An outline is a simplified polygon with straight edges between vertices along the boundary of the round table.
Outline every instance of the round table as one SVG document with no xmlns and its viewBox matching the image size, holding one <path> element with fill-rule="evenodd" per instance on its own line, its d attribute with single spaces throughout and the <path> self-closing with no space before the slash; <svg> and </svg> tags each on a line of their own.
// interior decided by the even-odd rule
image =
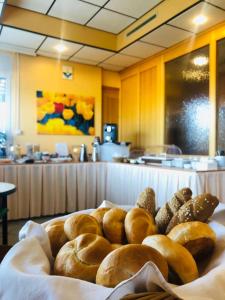
<svg viewBox="0 0 225 300">
<path fill-rule="evenodd" d="M 2 243 L 3 245 L 7 245 L 8 241 L 8 231 L 7 214 L 7 196 L 10 194 L 14 193 L 16 190 L 16 186 L 13 184 L 4 182 L 0 182 L 0 210 L 5 210 L 3 211 L 2 222 Z"/>
</svg>

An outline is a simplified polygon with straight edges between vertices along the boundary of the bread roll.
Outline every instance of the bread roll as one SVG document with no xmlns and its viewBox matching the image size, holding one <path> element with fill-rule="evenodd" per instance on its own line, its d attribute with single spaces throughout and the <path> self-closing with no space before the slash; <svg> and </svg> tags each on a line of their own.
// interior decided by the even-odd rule
<svg viewBox="0 0 225 300">
<path fill-rule="evenodd" d="M 165 235 L 154 235 L 148 237 L 144 239 L 143 244 L 151 247 L 155 249 L 161 253 L 161 254 L 166 260 L 169 266 L 172 270 L 176 272 L 176 273 L 182 281 L 183 283 L 187 283 L 192 281 L 198 278 L 198 271 L 197 266 L 194 259 L 188 250 L 184 247 L 177 243 L 173 241 Z"/>
<path fill-rule="evenodd" d="M 47 225 L 45 229 L 48 234 L 48 235 L 50 242 L 52 252 L 52 256 L 55 257 L 60 249 L 68 240 L 68 239 L 64 231 L 64 221 L 54 221 Z"/>
<path fill-rule="evenodd" d="M 152 215 L 154 216 L 155 214 L 155 194 L 154 190 L 148 187 L 140 194 L 136 202 L 136 206 L 140 208 L 143 208 Z"/>
<path fill-rule="evenodd" d="M 102 262 L 97 272 L 96 279 L 96 283 L 102 285 L 106 287 L 114 287 L 122 281 L 127 279 L 131 277 L 141 269 L 146 262 L 151 261 L 156 264 L 159 269 L 165 278 L 167 280 L 168 272 L 168 266 L 166 261 L 159 252 L 152 248 L 144 245 L 126 245 L 119 248 L 108 254 Z"/>
<path fill-rule="evenodd" d="M 201 258 L 212 251 L 215 245 L 216 237 L 214 232 L 208 224 L 197 221 L 193 221 L 191 222 L 182 223 L 177 225 L 169 232 L 168 237 L 174 241 L 180 244 L 189 250 L 192 255 L 196 258 Z"/>
<path fill-rule="evenodd" d="M 125 240 L 124 220 L 127 212 L 124 210 L 120 208 L 113 208 L 106 212 L 103 218 L 103 227 L 104 233 L 107 239 L 112 243 L 122 244 Z"/>
<path fill-rule="evenodd" d="M 173 217 L 169 223 L 168 228 L 167 226 L 166 233 L 168 234 L 172 228 L 178 224 L 193 221 L 197 221 L 206 222 L 211 215 L 213 214 L 214 210 L 219 203 L 219 200 L 214 196 L 208 193 L 204 194 L 202 194 L 195 197 L 195 198 L 188 201 L 181 207 Z"/>
<path fill-rule="evenodd" d="M 191 199 L 192 193 L 192 191 L 188 188 L 182 188 L 182 189 L 175 193 L 171 200 L 165 203 L 159 210 L 156 215 L 155 220 L 158 230 L 161 233 L 165 233 L 167 227 L 169 223 L 172 218 L 184 203 Z"/>
<path fill-rule="evenodd" d="M 140 208 L 132 208 L 127 214 L 125 220 L 125 228 L 127 239 L 130 244 L 141 244 L 144 238 L 157 232 L 156 226 L 155 226 L 153 217 L 144 209 Z"/>
<path fill-rule="evenodd" d="M 115 243 L 111 244 L 112 250 L 118 249 L 119 248 L 123 246 L 122 244 L 115 244 L 117 243 L 113 244 Z"/>
<path fill-rule="evenodd" d="M 111 250 L 111 244 L 104 238 L 98 235 L 90 233 L 79 235 L 79 236 L 73 240 L 66 243 L 60 250 L 56 258 L 54 266 L 54 274 L 59 275 L 71 277 L 92 282 L 95 282 L 96 273 L 100 264 L 104 258 Z"/>
<path fill-rule="evenodd" d="M 94 217 L 97 220 L 103 229 L 103 218 L 106 212 L 110 210 L 112 208 L 105 208 L 101 207 L 103 208 L 98 208 L 91 213 L 90 215 Z"/>
<path fill-rule="evenodd" d="M 74 215 L 70 217 L 65 221 L 64 228 L 65 233 L 69 240 L 72 240 L 81 234 L 86 233 L 92 233 L 100 235 L 102 235 L 102 231 L 100 225 L 97 220 L 93 217 L 89 215 L 85 214 L 80 214 L 78 215 Z"/>
</svg>

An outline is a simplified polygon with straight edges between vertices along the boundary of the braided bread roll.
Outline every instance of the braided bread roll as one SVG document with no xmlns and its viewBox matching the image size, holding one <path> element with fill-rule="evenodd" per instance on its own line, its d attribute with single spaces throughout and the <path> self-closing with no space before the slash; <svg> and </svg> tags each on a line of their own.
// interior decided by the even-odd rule
<svg viewBox="0 0 225 300">
<path fill-rule="evenodd" d="M 191 189 L 187 188 L 184 188 L 175 193 L 173 198 L 162 206 L 156 215 L 155 220 L 157 226 L 160 233 L 165 233 L 167 227 L 169 223 L 172 218 L 184 203 L 191 199 L 192 193 Z"/>
<path fill-rule="evenodd" d="M 214 196 L 208 193 L 207 193 L 196 196 L 195 198 L 188 201 L 183 205 L 173 217 L 169 223 L 167 228 L 166 230 L 166 234 L 170 232 L 170 230 L 178 224 L 187 222 L 194 221 L 206 222 L 213 213 L 215 209 L 219 203 L 219 201 L 216 196 Z"/>
</svg>

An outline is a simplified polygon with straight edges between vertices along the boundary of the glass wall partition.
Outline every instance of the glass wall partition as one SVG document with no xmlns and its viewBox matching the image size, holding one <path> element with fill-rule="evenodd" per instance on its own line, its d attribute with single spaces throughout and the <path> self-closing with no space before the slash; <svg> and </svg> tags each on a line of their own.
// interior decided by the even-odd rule
<svg viewBox="0 0 225 300">
<path fill-rule="evenodd" d="M 209 47 L 207 46 L 180 57 L 166 63 L 165 68 L 165 144 L 174 144 L 180 148 L 184 154 L 208 155 L 209 149 L 209 138 L 210 116 L 209 91 Z"/>
<path fill-rule="evenodd" d="M 219 41 L 217 43 L 217 150 L 225 150 L 225 39 L 223 39 Z"/>
</svg>

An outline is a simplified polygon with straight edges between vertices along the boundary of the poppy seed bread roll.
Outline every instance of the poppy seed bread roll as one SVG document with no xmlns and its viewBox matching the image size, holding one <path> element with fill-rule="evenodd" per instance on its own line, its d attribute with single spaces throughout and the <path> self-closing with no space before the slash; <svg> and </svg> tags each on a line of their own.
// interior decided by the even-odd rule
<svg viewBox="0 0 225 300">
<path fill-rule="evenodd" d="M 98 268 L 100 264 L 107 254 L 111 252 L 112 250 L 111 244 L 104 238 L 98 235 L 90 233 L 79 235 L 79 236 L 73 240 L 66 243 L 60 250 L 56 258 L 54 265 L 54 274 L 59 275 L 71 277 L 92 282 L 95 282 L 96 275 Z"/>
<path fill-rule="evenodd" d="M 209 225 L 205 223 L 197 221 L 190 222 L 182 223 L 177 225 L 169 232 L 168 237 L 172 240 L 180 244 L 186 248 L 196 258 L 202 258 L 206 255 L 212 252 L 215 245 L 216 239 L 216 235 Z"/>
<path fill-rule="evenodd" d="M 145 238 L 142 244 L 153 248 L 160 252 L 161 254 L 166 260 L 168 264 L 176 273 L 184 284 L 192 281 L 198 278 L 198 271 L 197 266 L 194 259 L 188 250 L 184 247 L 177 243 L 173 241 L 168 237 L 164 235 L 153 235 Z"/>
<path fill-rule="evenodd" d="M 96 219 L 92 216 L 85 214 L 78 214 L 70 217 L 65 221 L 64 228 L 65 233 L 69 240 L 72 240 L 81 234 L 86 233 L 92 233 L 100 235 L 102 235 L 102 231 L 100 225 Z"/>
<path fill-rule="evenodd" d="M 123 244 L 124 243 L 126 238 L 125 233 L 124 222 L 127 212 L 124 210 L 120 208 L 113 208 L 104 214 L 103 221 L 103 230 L 106 237 L 111 243 L 119 244 Z"/>
<path fill-rule="evenodd" d="M 125 220 L 125 228 L 127 239 L 130 244 L 141 244 L 144 238 L 149 235 L 156 234 L 157 230 L 156 226 L 155 225 L 153 216 L 148 213 L 145 209 L 141 208 L 132 208 L 127 214 Z"/>
<path fill-rule="evenodd" d="M 146 262 L 150 261 L 156 264 L 159 269 L 166 280 L 168 276 L 168 266 L 166 261 L 160 253 L 156 250 L 148 246 L 142 245 L 125 245 L 113 251 L 105 257 L 100 266 L 97 272 L 96 279 L 96 283 L 102 285 L 106 287 L 114 287 L 122 281 L 128 279 L 138 272 Z"/>
</svg>

